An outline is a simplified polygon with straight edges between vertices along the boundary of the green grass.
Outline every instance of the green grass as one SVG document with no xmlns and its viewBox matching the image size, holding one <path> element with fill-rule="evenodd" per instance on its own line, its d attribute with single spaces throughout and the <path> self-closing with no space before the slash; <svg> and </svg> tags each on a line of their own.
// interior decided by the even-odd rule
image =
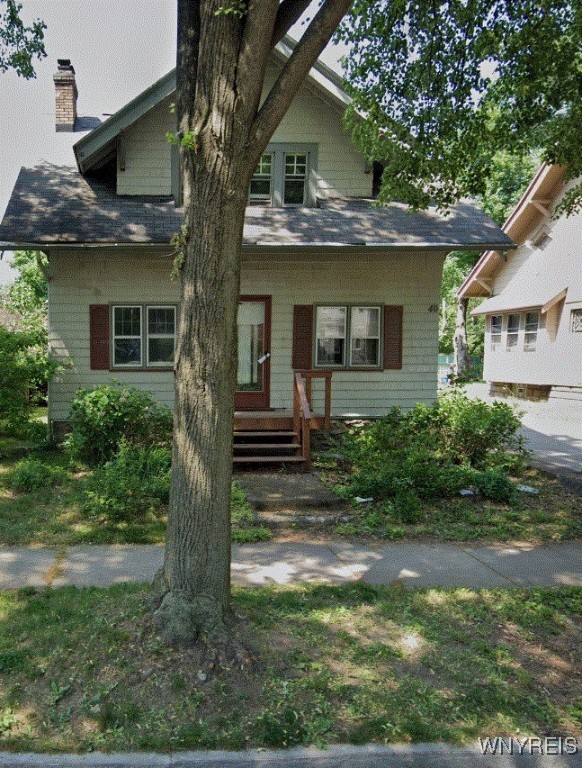
<svg viewBox="0 0 582 768">
<path fill-rule="evenodd" d="M 73 466 L 61 451 L 35 448 L 32 444 L 13 438 L 1 437 L 0 442 L 0 546 L 17 546 L 40 545 L 51 547 L 60 547 L 78 544 L 151 544 L 164 542 L 167 522 L 167 509 L 163 505 L 150 510 L 135 521 L 116 522 L 90 516 L 82 511 L 83 489 L 91 475 L 91 470 Z M 233 540 L 239 542 L 261 541 L 271 537 L 268 529 L 255 525 L 252 511 L 243 492 L 234 486 L 232 500 Z M 36 490 L 25 491 L 14 488 L 15 466 L 25 458 L 32 459 L 35 466 L 43 469 L 49 480 Z"/>
<path fill-rule="evenodd" d="M 120 586 L 104 589 L 25 590 L 0 594 L 0 749 L 45 751 L 132 750 L 170 750 L 206 748 L 285 747 L 302 744 L 437 741 L 473 744 L 479 735 L 575 735 L 581 733 L 579 646 L 582 591 L 571 588 L 515 590 L 407 590 L 354 584 L 342 587 L 314 586 L 235 591 L 234 610 L 243 618 L 242 637 L 254 650 L 255 664 L 249 669 L 221 670 L 200 682 L 201 659 L 195 650 L 180 651 L 163 646 L 151 627 L 146 587 Z"/>
</svg>

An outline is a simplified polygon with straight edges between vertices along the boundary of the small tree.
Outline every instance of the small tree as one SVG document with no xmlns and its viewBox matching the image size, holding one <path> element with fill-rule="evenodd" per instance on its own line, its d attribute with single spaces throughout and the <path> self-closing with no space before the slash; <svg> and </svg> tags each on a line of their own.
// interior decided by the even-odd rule
<svg viewBox="0 0 582 768">
<path fill-rule="evenodd" d="M 30 79 L 36 77 L 33 65 L 33 58 L 41 59 L 46 56 L 44 45 L 44 32 L 46 25 L 37 18 L 29 28 L 22 21 L 20 15 L 22 6 L 13 0 L 0 0 L 0 73 L 12 69 L 20 76 L 26 79 Z"/>
</svg>

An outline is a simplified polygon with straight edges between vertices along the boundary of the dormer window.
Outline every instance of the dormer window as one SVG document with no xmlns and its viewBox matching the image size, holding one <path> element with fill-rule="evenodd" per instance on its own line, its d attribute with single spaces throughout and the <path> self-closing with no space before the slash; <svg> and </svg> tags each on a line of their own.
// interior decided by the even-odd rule
<svg viewBox="0 0 582 768">
<path fill-rule="evenodd" d="M 307 173 L 307 154 L 291 153 L 285 153 L 285 160 L 284 201 L 284 205 L 305 205 L 305 200 Z"/>
<path fill-rule="evenodd" d="M 261 156 L 256 170 L 252 177 L 250 185 L 249 198 L 250 204 L 272 205 L 272 185 L 273 153 L 266 153 Z"/>
<path fill-rule="evenodd" d="M 271 144 L 261 157 L 250 183 L 249 196 L 249 204 L 279 207 L 288 206 L 315 206 L 315 172 L 317 161 L 317 146 L 308 144 Z"/>
</svg>

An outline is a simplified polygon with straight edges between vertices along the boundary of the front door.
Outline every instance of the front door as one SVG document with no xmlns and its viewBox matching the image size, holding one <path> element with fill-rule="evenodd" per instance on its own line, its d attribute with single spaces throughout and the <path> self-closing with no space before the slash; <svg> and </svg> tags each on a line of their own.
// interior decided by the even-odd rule
<svg viewBox="0 0 582 768">
<path fill-rule="evenodd" d="M 237 389 L 235 397 L 235 410 L 264 410 L 269 408 L 270 402 L 269 390 L 270 380 L 270 346 L 271 296 L 241 296 L 238 311 L 238 350 Z"/>
</svg>

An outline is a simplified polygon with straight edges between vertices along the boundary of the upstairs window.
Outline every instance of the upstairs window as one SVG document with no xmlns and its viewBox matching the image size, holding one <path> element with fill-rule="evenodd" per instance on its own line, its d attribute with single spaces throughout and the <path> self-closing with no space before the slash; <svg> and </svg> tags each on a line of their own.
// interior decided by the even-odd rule
<svg viewBox="0 0 582 768">
<path fill-rule="evenodd" d="M 288 206 L 315 206 L 315 171 L 317 163 L 317 146 L 310 144 L 271 144 L 261 157 L 250 182 L 249 195 L 249 204 L 279 207 Z"/>
<path fill-rule="evenodd" d="M 249 195 L 249 200 L 250 204 L 255 204 L 268 205 L 272 204 L 272 187 L 273 153 L 266 153 L 261 156 L 256 170 L 251 180 Z"/>
<path fill-rule="evenodd" d="M 535 351 L 539 325 L 539 312 L 528 312 L 525 316 L 525 328 L 524 347 L 524 351 Z"/>
<path fill-rule="evenodd" d="M 284 199 L 284 205 L 304 205 L 305 201 L 307 174 L 307 154 L 289 154 L 285 153 L 285 160 Z"/>
</svg>

